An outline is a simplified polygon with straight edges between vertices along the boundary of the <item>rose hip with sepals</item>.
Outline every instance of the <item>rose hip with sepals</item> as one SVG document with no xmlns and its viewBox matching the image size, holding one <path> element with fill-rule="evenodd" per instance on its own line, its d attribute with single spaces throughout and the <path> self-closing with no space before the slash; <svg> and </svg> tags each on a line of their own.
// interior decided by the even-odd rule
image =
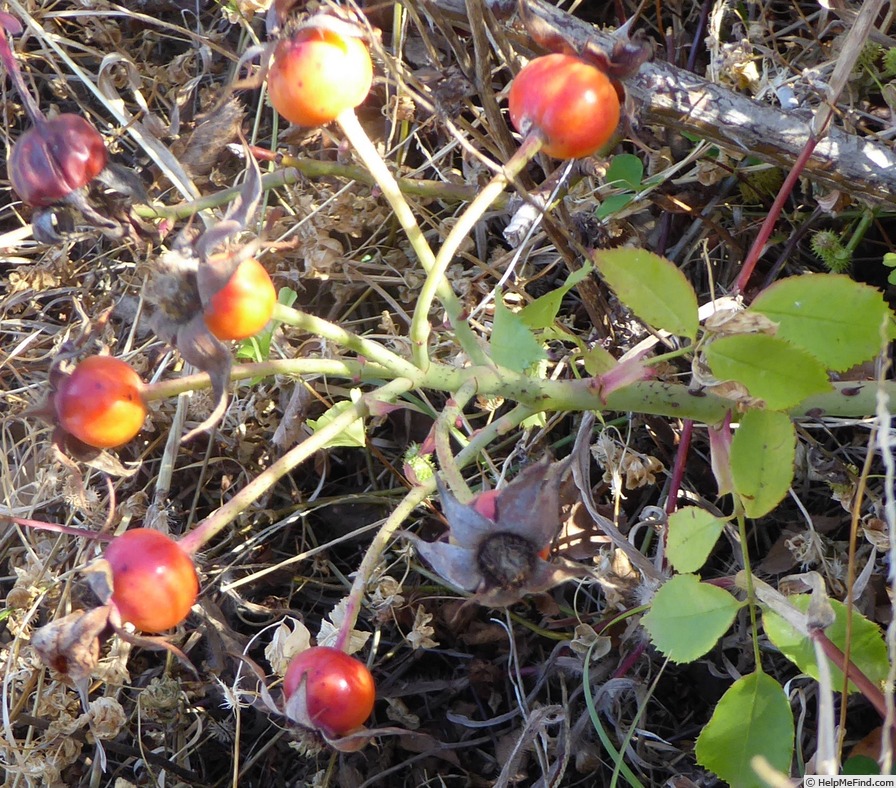
<svg viewBox="0 0 896 788">
<path fill-rule="evenodd" d="M 22 135 L 13 146 L 7 165 L 8 173 L 13 189 L 26 204 L 35 207 L 45 207 L 62 201 L 73 192 L 87 185 L 106 167 L 108 155 L 102 135 L 86 120 L 77 114 L 65 113 L 36 124 Z"/>
<path fill-rule="evenodd" d="M 329 737 L 341 737 L 362 726 L 372 712 L 375 698 L 375 685 L 372 675 L 363 663 L 336 648 L 319 646 L 310 648 L 295 656 L 290 663 L 284 681 L 284 693 L 286 700 L 286 714 L 299 723 L 316 728 Z"/>
<path fill-rule="evenodd" d="M 25 203 L 34 207 L 42 208 L 61 201 L 88 184 L 107 166 L 107 153 L 102 136 L 87 120 L 75 114 L 65 113 L 48 120 L 25 85 L 5 32 L 17 35 L 23 31 L 19 21 L 7 13 L 0 12 L 0 25 L 4 30 L 0 35 L 0 58 L 22 101 L 33 127 L 24 133 L 11 149 L 7 164 L 9 178 L 14 189 Z"/>
<path fill-rule="evenodd" d="M 220 340 L 242 340 L 253 336 L 263 329 L 270 319 L 277 301 L 277 294 L 269 275 L 263 266 L 254 258 L 248 258 L 240 264 L 226 285 L 211 297 L 203 313 L 204 321 L 213 335 Z"/>
<path fill-rule="evenodd" d="M 578 565 L 561 558 L 549 561 L 551 544 L 561 527 L 559 495 L 561 480 L 566 464 L 543 461 L 525 468 L 506 488 L 482 492 L 469 503 L 463 504 L 449 491 L 440 478 L 436 479 L 444 513 L 449 525 L 450 541 L 425 542 L 414 534 L 404 533 L 404 537 L 414 544 L 419 555 L 447 582 L 472 593 L 481 604 L 499 607 L 514 604 L 528 594 L 545 591 L 567 580 L 582 576 L 587 571 Z"/>
</svg>

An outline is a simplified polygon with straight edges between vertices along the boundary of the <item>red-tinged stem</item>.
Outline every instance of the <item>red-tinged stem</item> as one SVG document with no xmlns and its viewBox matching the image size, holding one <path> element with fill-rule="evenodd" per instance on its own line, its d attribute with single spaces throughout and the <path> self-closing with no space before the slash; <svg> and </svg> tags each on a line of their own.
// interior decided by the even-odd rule
<svg viewBox="0 0 896 788">
<path fill-rule="evenodd" d="M 0 59 L 22 101 L 24 107 L 33 125 L 38 126 L 46 122 L 46 118 L 25 84 L 15 57 L 6 34 L 7 30 L 13 35 L 19 35 L 24 30 L 19 20 L 9 14 L 0 12 L 0 27 L 4 28 L 0 35 Z"/>
<path fill-rule="evenodd" d="M 112 534 L 94 532 L 89 530 L 40 521 L 8 516 L 4 516 L 4 518 L 15 524 L 20 526 L 37 530 L 60 533 L 96 541 L 109 542 L 114 538 Z"/>
<path fill-rule="evenodd" d="M 734 287 L 734 293 L 744 293 L 747 285 L 771 235 L 786 202 L 816 147 L 818 141 L 816 137 L 810 137 L 786 178 L 774 202 L 767 215 L 753 244 L 748 253 Z"/>
<path fill-rule="evenodd" d="M 665 510 L 668 516 L 676 511 L 678 494 L 683 479 L 685 468 L 693 433 L 693 420 L 685 419 L 682 424 L 682 429 L 674 463 Z"/>
<path fill-rule="evenodd" d="M 613 678 L 620 678 L 627 675 L 638 661 L 646 648 L 646 641 L 642 641 L 629 653 L 628 653 L 613 673 Z"/>
<path fill-rule="evenodd" d="M 831 641 L 822 629 L 810 629 L 809 634 L 812 639 L 820 644 L 825 654 L 847 677 L 855 685 L 878 712 L 882 718 L 886 717 L 886 704 L 882 690 L 873 682 L 851 661 L 847 661 L 842 650 Z"/>
</svg>

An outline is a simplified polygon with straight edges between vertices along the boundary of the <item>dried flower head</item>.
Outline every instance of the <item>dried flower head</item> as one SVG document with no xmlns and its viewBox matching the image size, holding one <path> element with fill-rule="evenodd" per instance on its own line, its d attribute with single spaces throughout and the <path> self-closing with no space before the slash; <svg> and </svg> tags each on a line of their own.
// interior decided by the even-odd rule
<svg viewBox="0 0 896 788">
<path fill-rule="evenodd" d="M 559 490 L 566 463 L 550 463 L 544 460 L 524 470 L 507 486 L 500 490 L 480 493 L 468 504 L 463 504 L 437 479 L 443 510 L 449 525 L 449 541 L 426 542 L 411 534 L 404 534 L 415 546 L 420 556 L 449 583 L 472 593 L 480 604 L 499 607 L 517 603 L 527 594 L 543 592 L 563 582 L 589 573 L 586 568 L 563 559 L 546 560 L 548 548 L 560 529 Z"/>
<path fill-rule="evenodd" d="M 226 409 L 226 387 L 229 381 L 231 358 L 230 350 L 211 333 L 204 317 L 204 310 L 211 300 L 229 281 L 240 264 L 252 256 L 256 249 L 256 242 L 217 251 L 227 246 L 232 237 L 245 230 L 254 216 L 262 194 L 260 173 L 254 160 L 250 155 L 245 180 L 241 192 L 233 202 L 224 218 L 194 238 L 183 232 L 171 249 L 156 260 L 154 274 L 147 286 L 145 295 L 155 308 L 153 324 L 157 334 L 178 349 L 185 360 L 210 375 L 214 408 L 200 425 L 183 437 L 185 441 L 216 424 Z"/>
</svg>

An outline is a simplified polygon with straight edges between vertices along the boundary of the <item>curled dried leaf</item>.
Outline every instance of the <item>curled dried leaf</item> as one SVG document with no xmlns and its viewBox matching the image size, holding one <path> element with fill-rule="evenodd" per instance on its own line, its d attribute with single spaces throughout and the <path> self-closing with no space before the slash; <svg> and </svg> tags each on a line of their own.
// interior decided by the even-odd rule
<svg viewBox="0 0 896 788">
<path fill-rule="evenodd" d="M 107 605 L 87 610 L 80 610 L 37 629 L 32 635 L 31 643 L 43 662 L 54 670 L 77 682 L 89 679 L 98 662 L 101 637 L 109 627 L 110 609 Z"/>
</svg>

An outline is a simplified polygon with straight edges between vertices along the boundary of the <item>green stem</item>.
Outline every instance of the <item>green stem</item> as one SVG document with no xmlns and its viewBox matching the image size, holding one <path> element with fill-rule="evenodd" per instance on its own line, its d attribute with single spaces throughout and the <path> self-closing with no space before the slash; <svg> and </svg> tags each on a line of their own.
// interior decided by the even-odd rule
<svg viewBox="0 0 896 788">
<path fill-rule="evenodd" d="M 740 504 L 736 499 L 736 515 L 744 565 L 745 586 L 751 623 L 751 632 L 756 670 L 762 672 L 761 656 L 758 637 L 757 600 L 754 586 L 748 547 L 749 543 L 743 510 Z"/>
<path fill-rule="evenodd" d="M 407 377 L 418 383 L 421 379 L 420 370 L 397 354 L 393 353 L 380 344 L 355 335 L 330 322 L 282 304 L 276 304 L 273 318 L 285 324 L 302 329 L 325 339 L 332 341 L 385 368 L 395 376 Z"/>
<path fill-rule="evenodd" d="M 450 448 L 450 439 L 452 426 L 471 398 L 475 395 L 477 387 L 475 379 L 471 379 L 463 384 L 454 396 L 448 400 L 435 425 L 435 445 L 440 467 L 444 477 L 455 496 L 462 502 L 470 501 L 473 495 L 462 475 Z"/>
<path fill-rule="evenodd" d="M 529 135 L 501 171 L 495 174 L 479 195 L 462 213 L 444 241 L 436 256 L 432 270 L 427 272 L 427 277 L 421 289 L 412 319 L 410 332 L 411 336 L 420 335 L 428 331 L 429 324 L 428 319 L 432 303 L 442 283 L 446 281 L 446 272 L 460 246 L 469 235 L 485 213 L 510 182 L 521 172 L 541 148 L 543 143 L 539 135 Z"/>
<path fill-rule="evenodd" d="M 462 314 L 462 307 L 449 282 L 442 276 L 435 277 L 433 273 L 436 259 L 394 177 L 361 125 L 352 109 L 340 114 L 337 121 L 391 206 L 429 280 L 433 278 L 436 291 L 445 309 L 459 342 L 467 354 L 478 364 L 488 363 L 483 351 Z M 412 324 L 410 333 L 413 357 L 416 365 L 423 370 L 427 369 L 429 362 L 428 344 L 430 328 L 428 320 Z"/>
<path fill-rule="evenodd" d="M 694 392 L 684 385 L 654 381 L 638 382 L 612 392 L 604 401 L 588 380 L 543 380 L 492 367 L 456 367 L 434 363 L 424 372 L 378 345 L 345 332 L 332 324 L 307 316 L 310 324 L 326 329 L 325 337 L 339 342 L 340 335 L 351 347 L 386 354 L 387 365 L 373 362 L 332 359 L 288 359 L 235 366 L 232 372 L 232 379 L 244 379 L 276 374 L 300 376 L 323 375 L 343 378 L 353 383 L 379 381 L 402 376 L 411 381 L 414 388 L 456 393 L 467 381 L 475 380 L 477 393 L 485 397 L 502 397 L 525 405 L 535 412 L 549 411 L 638 413 L 687 419 L 704 424 L 715 424 L 721 422 L 730 406 L 730 400 L 705 392 Z M 849 418 L 865 417 L 875 411 L 877 382 L 834 382 L 831 391 L 811 397 L 788 412 L 795 418 L 827 416 Z M 210 388 L 209 375 L 197 374 L 188 377 L 146 385 L 143 397 L 148 400 L 160 400 L 187 391 Z M 883 387 L 896 399 L 896 382 L 884 381 Z"/>
<path fill-rule="evenodd" d="M 362 396 L 358 403 L 353 403 L 335 418 L 288 452 L 252 480 L 227 502 L 180 540 L 180 545 L 185 552 L 192 555 L 215 536 L 260 497 L 267 492 L 284 476 L 327 445 L 331 440 L 339 435 L 358 419 L 362 419 L 368 415 L 371 401 L 392 401 L 414 387 L 411 381 L 404 379 L 397 379 Z"/>
<path fill-rule="evenodd" d="M 269 191 L 298 183 L 304 178 L 336 177 L 369 185 L 376 185 L 376 181 L 364 167 L 276 154 L 269 157 L 283 167 L 262 176 L 262 191 Z M 221 207 L 233 201 L 240 194 L 241 186 L 227 188 L 199 198 L 169 206 L 153 204 L 135 205 L 132 210 L 143 219 L 163 218 L 184 219 L 205 211 Z M 462 203 L 474 199 L 478 192 L 478 188 L 438 181 L 408 178 L 397 179 L 398 189 L 403 193 L 423 198 Z"/>
<path fill-rule="evenodd" d="M 858 246 L 864 238 L 868 230 L 871 226 L 876 216 L 876 212 L 870 209 L 866 209 L 862 214 L 853 231 L 849 241 L 845 247 L 852 258 Z"/>
<path fill-rule="evenodd" d="M 367 587 L 379 564 L 381 557 L 398 529 L 420 503 L 435 491 L 435 476 L 409 491 L 376 534 L 366 552 L 354 579 L 344 611 L 344 617 L 334 644 L 337 649 L 345 650 L 358 617 Z M 468 445 L 455 458 L 457 467 L 461 468 L 470 462 L 497 437 L 514 429 L 534 412 L 525 406 L 517 406 L 502 417 L 497 419 L 472 437 Z"/>
<path fill-rule="evenodd" d="M 231 369 L 230 380 L 236 381 L 281 375 L 297 377 L 306 376 L 327 376 L 346 379 L 353 382 L 364 382 L 388 380 L 393 377 L 388 369 L 377 364 L 351 360 L 308 358 L 284 359 L 236 365 Z M 210 379 L 208 373 L 198 373 L 148 384 L 142 389 L 142 398 L 146 402 L 175 398 L 182 393 L 210 388 Z"/>
</svg>

